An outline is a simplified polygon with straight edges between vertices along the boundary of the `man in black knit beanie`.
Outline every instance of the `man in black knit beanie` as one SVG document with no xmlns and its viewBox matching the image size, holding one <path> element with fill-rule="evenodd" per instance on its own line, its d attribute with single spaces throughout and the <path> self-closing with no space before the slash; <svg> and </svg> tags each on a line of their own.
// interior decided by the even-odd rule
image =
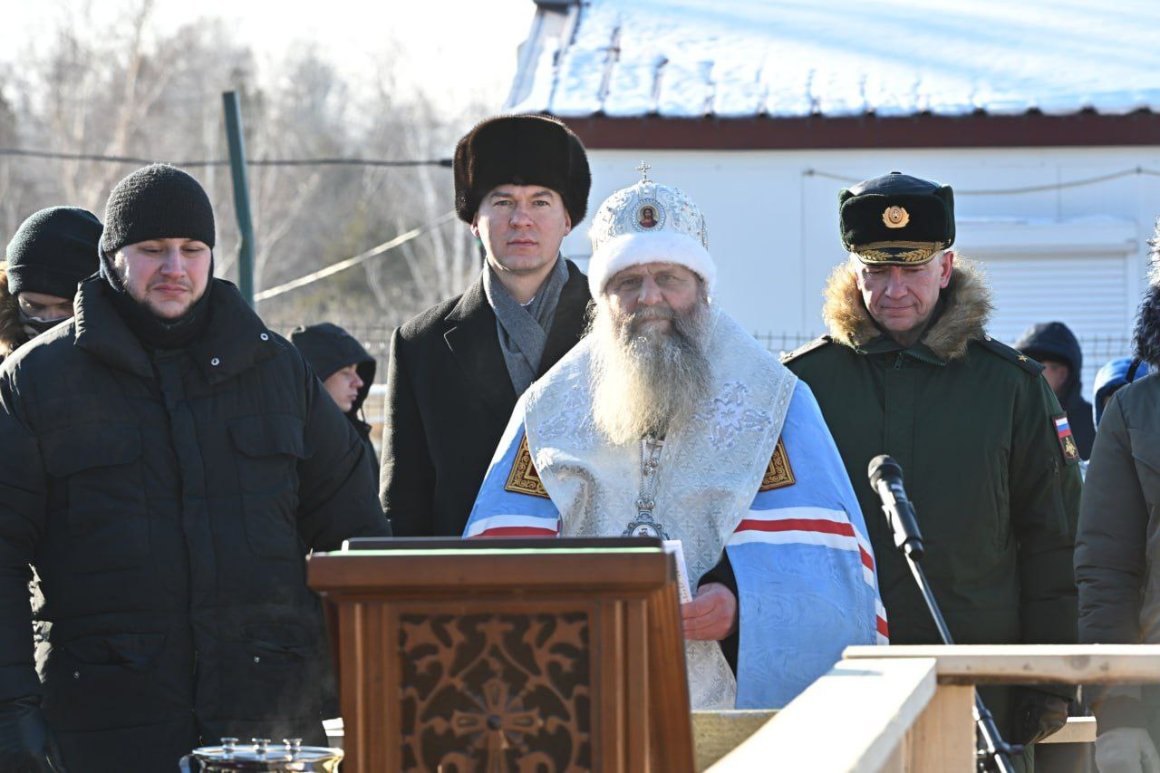
<svg viewBox="0 0 1160 773">
<path fill-rule="evenodd" d="M 324 743 L 323 706 L 334 706 L 334 681 L 320 601 L 305 583 L 305 554 L 338 548 L 347 537 L 388 533 L 375 493 L 373 457 L 291 344 L 266 328 L 231 283 L 213 277 L 214 216 L 207 194 L 192 176 L 170 165 L 151 165 L 124 178 L 109 197 L 99 250 L 100 274 L 80 283 L 74 317 L 22 348 L 0 366 L 0 770 L 25 769 L 170 770 L 194 747 L 226 737 L 301 738 L 308 744 Z M 34 661 L 26 583 L 30 564 L 41 578 L 46 603 L 35 617 L 44 641 Z"/>
</svg>

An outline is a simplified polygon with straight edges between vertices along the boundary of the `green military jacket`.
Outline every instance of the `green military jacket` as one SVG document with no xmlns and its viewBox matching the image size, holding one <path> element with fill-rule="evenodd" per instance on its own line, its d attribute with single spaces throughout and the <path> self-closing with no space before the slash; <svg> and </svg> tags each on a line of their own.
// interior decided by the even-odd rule
<svg viewBox="0 0 1160 773">
<path fill-rule="evenodd" d="M 940 302 L 937 317 L 918 344 L 904 348 L 880 332 L 866 311 L 852 273 L 843 265 L 830 278 L 824 315 L 831 334 L 782 358 L 812 389 L 840 451 L 863 511 L 876 557 L 881 596 L 887 611 L 891 643 L 939 643 L 938 634 L 902 554 L 896 549 L 877 496 L 867 480 L 867 466 L 875 455 L 890 454 L 900 465 L 927 549 L 922 564 L 956 643 L 1068 643 L 1076 641 L 1077 607 L 1072 561 L 1080 492 L 1079 458 L 1053 421 L 1065 414 L 1034 362 L 984 334 L 990 306 L 989 294 L 980 277 L 960 261 Z"/>
</svg>

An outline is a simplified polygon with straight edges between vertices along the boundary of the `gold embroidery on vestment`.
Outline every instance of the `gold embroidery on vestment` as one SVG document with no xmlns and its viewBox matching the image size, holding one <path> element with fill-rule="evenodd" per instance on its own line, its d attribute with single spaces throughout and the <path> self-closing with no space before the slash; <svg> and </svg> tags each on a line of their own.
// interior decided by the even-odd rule
<svg viewBox="0 0 1160 773">
<path fill-rule="evenodd" d="M 768 466 L 762 479 L 759 491 L 764 492 L 790 486 L 797 482 L 788 458 L 783 440 L 779 437 Z"/>
<path fill-rule="evenodd" d="M 543 484 L 532 460 L 526 436 L 522 438 L 504 489 L 507 491 L 546 498 L 550 498 Z"/>
</svg>

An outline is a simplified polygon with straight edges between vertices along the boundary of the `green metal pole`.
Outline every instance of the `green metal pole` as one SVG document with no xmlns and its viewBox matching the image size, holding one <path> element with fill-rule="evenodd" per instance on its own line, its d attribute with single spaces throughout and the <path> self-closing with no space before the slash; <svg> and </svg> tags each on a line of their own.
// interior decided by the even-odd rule
<svg viewBox="0 0 1160 773">
<path fill-rule="evenodd" d="M 244 143 L 239 102 L 236 91 L 222 93 L 237 222 L 241 238 L 238 257 L 239 289 L 246 302 L 254 308 L 253 266 L 254 262 L 254 236 L 249 197 Z"/>
</svg>

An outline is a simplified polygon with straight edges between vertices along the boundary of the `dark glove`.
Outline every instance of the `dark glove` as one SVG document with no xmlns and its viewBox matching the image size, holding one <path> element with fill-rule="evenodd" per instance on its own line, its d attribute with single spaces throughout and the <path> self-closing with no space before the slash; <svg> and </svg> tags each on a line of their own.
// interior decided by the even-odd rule
<svg viewBox="0 0 1160 773">
<path fill-rule="evenodd" d="M 65 773 L 60 752 L 38 706 L 35 701 L 19 701 L 0 707 L 0 770 L 12 773 Z"/>
<path fill-rule="evenodd" d="M 1015 688 L 1014 710 L 1012 716 L 1009 736 L 1005 740 L 1011 743 L 1025 745 L 1033 743 L 1057 731 L 1065 725 L 1068 717 L 1069 701 L 1057 695 L 1032 688 Z"/>
</svg>

